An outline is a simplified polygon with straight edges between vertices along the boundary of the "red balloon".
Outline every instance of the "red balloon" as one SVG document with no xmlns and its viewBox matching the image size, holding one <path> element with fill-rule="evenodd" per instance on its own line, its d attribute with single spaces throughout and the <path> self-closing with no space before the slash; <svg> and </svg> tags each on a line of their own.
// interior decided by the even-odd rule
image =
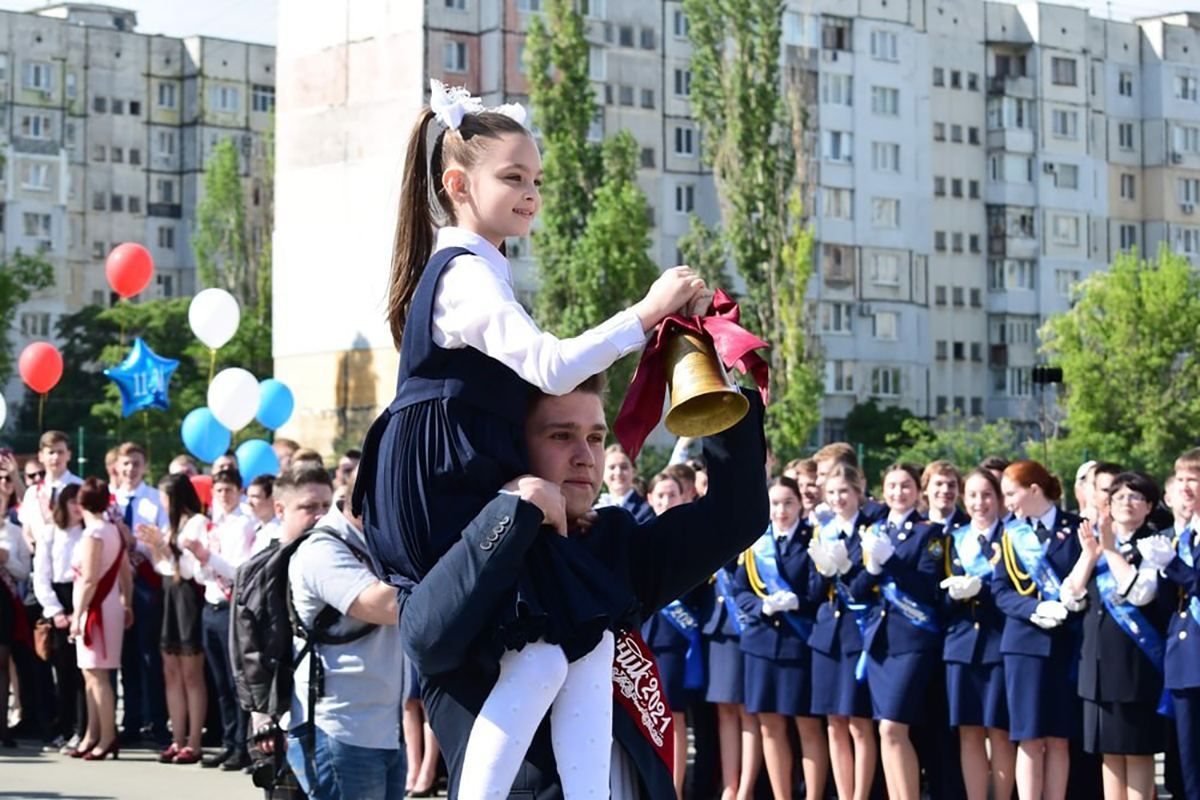
<svg viewBox="0 0 1200 800">
<path fill-rule="evenodd" d="M 106 260 L 106 277 L 112 289 L 123 298 L 130 298 L 142 292 L 150 282 L 154 269 L 152 257 L 147 249 L 139 244 L 128 242 L 119 245 L 112 250 Z"/>
<path fill-rule="evenodd" d="M 20 374 L 24 382 L 37 393 L 48 393 L 61 379 L 63 372 L 63 359 L 58 349 L 48 342 L 34 342 L 27 346 L 20 355 L 18 365 Z"/>
<path fill-rule="evenodd" d="M 211 475 L 191 475 L 189 479 L 195 490 L 205 509 L 208 509 L 212 503 L 213 479 Z"/>
</svg>

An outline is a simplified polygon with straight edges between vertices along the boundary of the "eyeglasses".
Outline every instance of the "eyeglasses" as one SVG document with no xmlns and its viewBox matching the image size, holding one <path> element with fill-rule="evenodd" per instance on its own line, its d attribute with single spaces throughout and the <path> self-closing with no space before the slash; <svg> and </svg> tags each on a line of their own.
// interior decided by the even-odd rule
<svg viewBox="0 0 1200 800">
<path fill-rule="evenodd" d="M 1111 501 L 1117 503 L 1141 503 L 1146 502 L 1146 498 L 1142 494 L 1134 492 L 1123 492 L 1111 496 Z"/>
<path fill-rule="evenodd" d="M 26 480 L 31 481 L 37 481 L 45 478 L 47 472 L 43 471 L 26 473 Z"/>
<path fill-rule="evenodd" d="M 12 482 L 12 477 L 7 474 L 0 474 L 0 481 L 7 482 Z"/>
</svg>

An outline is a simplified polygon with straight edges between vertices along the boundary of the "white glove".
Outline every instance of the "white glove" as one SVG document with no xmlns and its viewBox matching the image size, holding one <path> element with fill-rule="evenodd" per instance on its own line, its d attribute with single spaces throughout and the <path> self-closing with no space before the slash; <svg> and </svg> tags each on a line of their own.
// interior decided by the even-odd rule
<svg viewBox="0 0 1200 800">
<path fill-rule="evenodd" d="M 772 616 L 780 610 L 776 603 L 776 595 L 770 595 L 762 599 L 762 614 L 769 617 Z"/>
<path fill-rule="evenodd" d="M 946 578 L 939 585 L 947 591 L 950 597 L 955 600 L 965 600 L 975 597 L 981 589 L 983 582 L 976 576 L 959 575 Z"/>
<path fill-rule="evenodd" d="M 1041 616 L 1035 612 L 1030 618 L 1031 622 L 1045 630 L 1050 630 L 1058 627 L 1063 623 L 1059 620 Z"/>
<path fill-rule="evenodd" d="M 789 591 L 781 591 L 774 594 L 776 606 L 779 611 L 794 611 L 798 609 L 799 603 L 797 595 Z"/>
<path fill-rule="evenodd" d="M 1136 544 L 1142 559 L 1158 570 L 1162 570 L 1174 560 L 1176 553 L 1171 541 L 1167 536 L 1159 534 L 1141 540 Z"/>
<path fill-rule="evenodd" d="M 852 567 L 852 563 L 849 556 L 846 544 L 843 540 L 837 540 L 830 546 L 829 552 L 838 575 L 843 575 L 849 572 Z"/>
<path fill-rule="evenodd" d="M 825 577 L 831 577 L 836 576 L 837 572 L 830 548 L 820 541 L 815 539 L 809 544 L 808 553 L 810 558 L 818 572 Z"/>
<path fill-rule="evenodd" d="M 1035 615 L 1048 619 L 1053 620 L 1060 624 L 1066 620 L 1068 616 L 1068 609 L 1064 603 L 1056 600 L 1041 601 L 1036 608 Z"/>
<path fill-rule="evenodd" d="M 1065 588 L 1060 594 L 1063 607 L 1069 612 L 1076 613 L 1083 611 L 1086 607 L 1087 603 L 1087 597 L 1086 593 L 1076 595 Z"/>
<path fill-rule="evenodd" d="M 881 568 L 894 554 L 895 550 L 894 546 L 887 536 L 877 536 L 871 540 L 865 545 L 871 562 L 875 564 L 877 568 Z M 881 569 L 872 573 L 877 575 Z"/>
</svg>

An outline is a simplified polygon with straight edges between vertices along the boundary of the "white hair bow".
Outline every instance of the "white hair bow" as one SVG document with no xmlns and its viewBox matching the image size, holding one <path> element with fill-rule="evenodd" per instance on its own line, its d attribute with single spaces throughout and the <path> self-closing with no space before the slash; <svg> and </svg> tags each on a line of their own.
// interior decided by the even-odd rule
<svg viewBox="0 0 1200 800">
<path fill-rule="evenodd" d="M 472 96 L 465 87 L 449 87 L 435 79 L 431 79 L 430 84 L 431 95 L 430 106 L 436 118 L 444 127 L 454 130 L 458 129 L 465 115 L 484 112 L 498 113 L 506 116 L 524 126 L 527 116 L 527 110 L 519 103 L 509 103 L 493 108 L 485 108 L 480 98 Z"/>
</svg>

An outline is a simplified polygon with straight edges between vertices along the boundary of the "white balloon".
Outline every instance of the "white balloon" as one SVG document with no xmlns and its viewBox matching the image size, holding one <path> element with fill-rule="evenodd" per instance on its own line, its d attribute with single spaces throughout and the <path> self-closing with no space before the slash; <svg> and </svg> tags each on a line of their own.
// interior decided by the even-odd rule
<svg viewBox="0 0 1200 800">
<path fill-rule="evenodd" d="M 217 373 L 208 389 L 207 396 L 208 407 L 219 422 L 231 431 L 236 431 L 243 428 L 253 420 L 260 404 L 260 390 L 258 380 L 247 370 L 240 368 L 228 368 Z"/>
<path fill-rule="evenodd" d="M 195 295 L 189 306 L 188 318 L 191 329 L 200 340 L 211 349 L 218 349 L 228 342 L 236 333 L 240 319 L 240 310 L 236 299 L 226 290 L 215 288 L 208 288 Z"/>
<path fill-rule="evenodd" d="M 0 394 L 0 428 L 3 428 L 4 424 L 6 420 L 7 412 L 7 406 L 4 397 Z"/>
</svg>

